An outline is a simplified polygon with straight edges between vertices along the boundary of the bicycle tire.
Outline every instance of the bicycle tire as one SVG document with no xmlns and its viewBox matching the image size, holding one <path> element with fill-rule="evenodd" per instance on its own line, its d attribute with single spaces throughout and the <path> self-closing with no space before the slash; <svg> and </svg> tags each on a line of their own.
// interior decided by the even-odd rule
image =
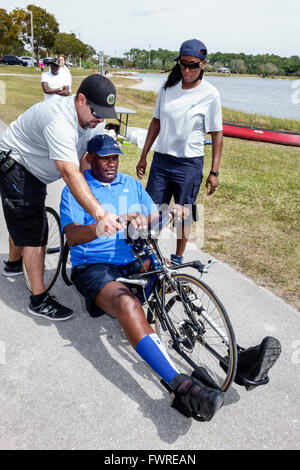
<svg viewBox="0 0 300 470">
<path fill-rule="evenodd" d="M 44 274 L 44 283 L 46 292 L 52 288 L 56 281 L 60 271 L 61 266 L 64 241 L 64 237 L 61 231 L 61 227 L 59 215 L 57 213 L 52 207 L 46 207 L 46 212 L 48 224 L 48 240 L 45 249 Z M 30 281 L 24 263 L 23 264 L 23 274 L 26 286 L 31 293 L 32 291 Z"/>
<path fill-rule="evenodd" d="M 178 290 L 173 287 L 167 289 L 162 301 L 170 324 L 168 325 L 160 320 L 157 310 L 155 308 L 155 329 L 175 365 L 180 372 L 189 375 L 200 367 L 204 367 L 217 386 L 223 391 L 228 389 L 235 377 L 237 364 L 237 348 L 233 328 L 227 313 L 221 302 L 209 286 L 202 281 L 188 274 L 178 274 L 173 277 L 176 282 Z M 192 328 L 190 319 L 184 306 L 185 302 L 193 307 L 194 322 L 202 333 L 197 332 Z M 171 330 L 177 338 L 182 355 L 176 349 Z M 220 361 L 228 355 L 227 368 L 222 369 Z M 183 296 L 189 296 L 188 301 L 184 300 Z M 162 287 L 159 294 L 162 298 Z"/>
<path fill-rule="evenodd" d="M 71 280 L 71 263 L 69 257 L 70 259 L 70 248 L 67 242 L 65 242 L 62 255 L 62 259 L 61 274 L 64 281 L 66 285 L 70 286 L 74 284 Z"/>
</svg>

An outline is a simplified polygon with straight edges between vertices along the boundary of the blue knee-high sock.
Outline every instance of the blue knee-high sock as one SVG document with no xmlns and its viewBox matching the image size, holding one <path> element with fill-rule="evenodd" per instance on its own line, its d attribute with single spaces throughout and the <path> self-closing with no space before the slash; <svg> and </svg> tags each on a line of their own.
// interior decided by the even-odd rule
<svg viewBox="0 0 300 470">
<path fill-rule="evenodd" d="M 176 369 L 174 365 L 168 355 L 163 345 L 160 340 L 156 334 L 152 334 L 142 338 L 136 347 L 136 351 L 149 366 L 157 373 L 167 382 L 170 383 L 175 376 L 179 373 Z"/>
</svg>

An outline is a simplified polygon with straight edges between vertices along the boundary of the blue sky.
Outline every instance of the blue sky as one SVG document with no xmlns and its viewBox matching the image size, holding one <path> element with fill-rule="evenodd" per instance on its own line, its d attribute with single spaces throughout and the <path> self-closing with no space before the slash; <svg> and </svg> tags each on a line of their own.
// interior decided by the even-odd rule
<svg viewBox="0 0 300 470">
<path fill-rule="evenodd" d="M 33 0 L 32 3 L 44 8 L 55 16 L 60 25 L 60 31 L 69 33 L 74 32 L 83 41 L 93 46 L 98 51 L 103 50 L 106 55 L 121 56 L 132 47 L 143 49 L 156 49 L 160 47 L 164 49 L 178 50 L 183 41 L 194 37 L 202 40 L 206 45 L 209 52 L 244 52 L 249 54 L 272 53 L 283 56 L 300 55 L 300 30 L 299 26 L 300 10 L 300 0 L 252 0 L 248 2 L 241 0 L 187 0 L 153 0 L 147 2 L 139 0 L 90 0 L 86 2 L 79 0 L 68 1 L 56 0 L 47 1 Z M 16 7 L 25 8 L 31 2 L 21 0 L 1 0 L 1 7 L 9 11 Z"/>
</svg>

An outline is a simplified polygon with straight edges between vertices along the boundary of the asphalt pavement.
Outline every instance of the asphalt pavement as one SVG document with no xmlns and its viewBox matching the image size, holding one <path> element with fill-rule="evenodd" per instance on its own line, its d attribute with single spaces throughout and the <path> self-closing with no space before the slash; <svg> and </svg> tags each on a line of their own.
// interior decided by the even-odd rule
<svg viewBox="0 0 300 470">
<path fill-rule="evenodd" d="M 282 355 L 271 371 L 269 384 L 248 392 L 234 383 L 226 395 L 225 404 L 210 423 L 202 423 L 186 418 L 170 407 L 171 397 L 161 385 L 155 373 L 144 363 L 130 346 L 116 321 L 106 316 L 95 319 L 89 317 L 84 308 L 83 300 L 73 287 L 67 287 L 60 277 L 51 291 L 59 300 L 74 309 L 74 319 L 57 323 L 34 317 L 26 311 L 29 295 L 22 276 L 12 279 L 0 276 L 0 449 L 34 449 L 165 450 L 173 451 L 219 449 L 299 449 L 300 329 L 298 311 L 281 299 L 224 263 L 218 261 L 203 278 L 215 291 L 227 309 L 233 324 L 237 342 L 244 347 L 258 344 L 266 336 L 276 336 L 282 344 Z M 0 263 L 8 257 L 8 237 L 1 207 L 0 216 Z M 48 186 L 48 204 L 58 209 L 62 181 Z M 186 254 L 186 260 L 199 259 L 204 263 L 212 257 L 202 252 L 193 244 L 189 244 Z M 169 255 L 174 245 L 172 232 L 168 229 L 162 243 L 164 254 Z"/>
</svg>

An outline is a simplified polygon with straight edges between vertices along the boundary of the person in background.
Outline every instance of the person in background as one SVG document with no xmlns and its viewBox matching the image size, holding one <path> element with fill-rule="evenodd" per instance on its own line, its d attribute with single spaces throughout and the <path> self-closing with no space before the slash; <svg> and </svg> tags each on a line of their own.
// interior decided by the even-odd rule
<svg viewBox="0 0 300 470">
<path fill-rule="evenodd" d="M 43 59 L 40 63 L 40 68 L 42 73 L 43 73 L 45 69 L 44 68 L 44 64 Z"/>
<path fill-rule="evenodd" d="M 179 55 L 176 59 L 176 64 L 169 75 L 167 80 L 160 90 L 140 160 L 136 168 L 138 177 L 142 179 L 145 174 L 147 164 L 146 159 L 153 143 L 158 138 L 146 190 L 157 205 L 169 204 L 173 196 L 176 204 L 192 206 L 191 217 L 177 228 L 177 241 L 176 254 L 171 254 L 171 262 L 178 264 L 183 263 L 183 255 L 191 231 L 193 220 L 196 220 L 196 208 L 195 204 L 203 176 L 204 141 L 206 133 L 211 133 L 212 139 L 212 159 L 211 170 L 206 182 L 209 196 L 216 191 L 218 184 L 219 167 L 222 151 L 223 133 L 221 103 L 219 94 L 215 87 L 203 78 L 206 63 L 207 49 L 204 43 L 196 39 L 184 41 L 181 46 Z"/>
<path fill-rule="evenodd" d="M 69 69 L 67 65 L 66 64 L 66 58 L 63 54 L 59 54 L 58 57 L 59 62 L 60 66 L 60 70 L 59 73 L 62 74 L 62 73 L 64 74 L 66 79 L 66 83 L 69 87 L 71 93 L 72 81 L 72 77 Z"/>
<path fill-rule="evenodd" d="M 52 98 L 56 95 L 63 97 L 70 96 L 70 81 L 67 79 L 65 74 L 60 72 L 60 61 L 56 58 L 52 58 L 50 64 L 50 71 L 42 73 L 41 82 L 42 88 L 44 92 L 44 100 L 48 100 Z"/>
</svg>

